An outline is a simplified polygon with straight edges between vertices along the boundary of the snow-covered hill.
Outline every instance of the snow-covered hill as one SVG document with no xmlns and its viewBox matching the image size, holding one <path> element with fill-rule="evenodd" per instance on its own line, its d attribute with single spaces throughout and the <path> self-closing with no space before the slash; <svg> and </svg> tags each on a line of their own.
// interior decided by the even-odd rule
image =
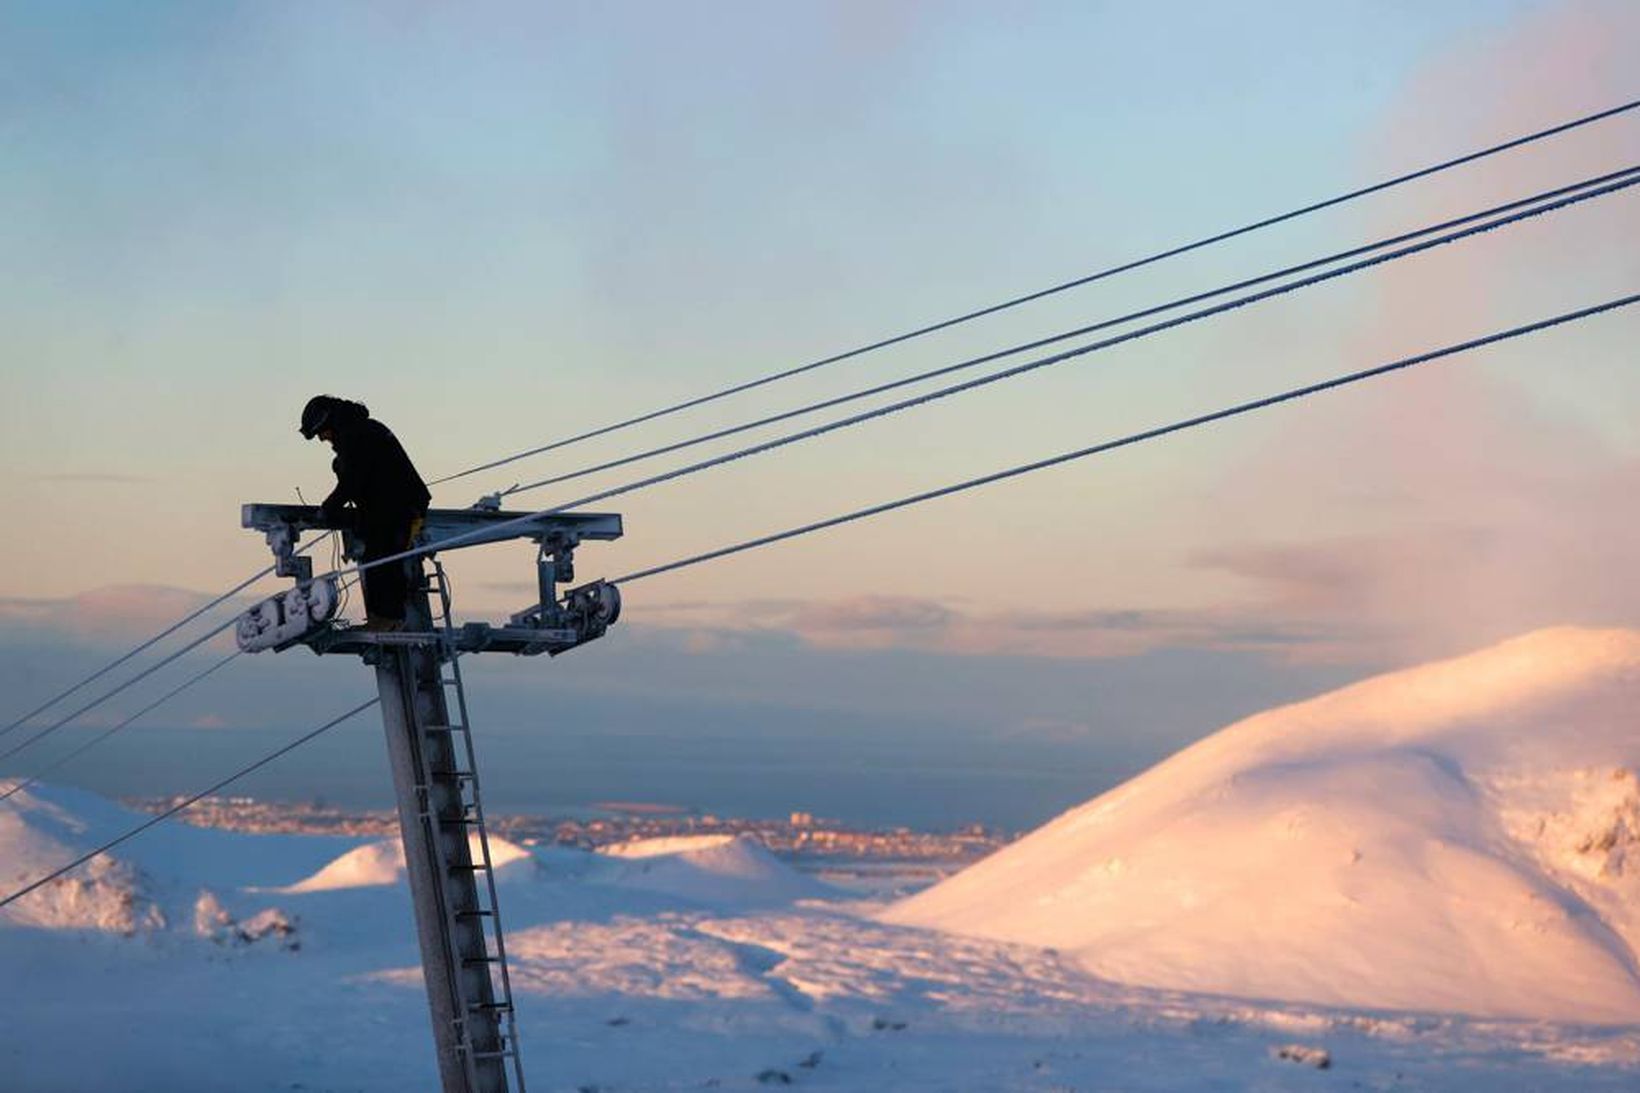
<svg viewBox="0 0 1640 1093">
<path fill-rule="evenodd" d="M 310 876 L 281 890 L 293 894 L 408 883 L 406 862 L 402 841 L 395 837 L 366 843 L 338 857 Z M 525 871 L 533 859 L 528 849 L 493 835 L 489 840 L 490 859 L 499 880 L 510 879 Z M 480 846 L 475 835 L 470 842 L 470 853 L 474 862 L 483 859 Z M 509 868 L 520 862 L 527 864 L 518 868 Z"/>
<path fill-rule="evenodd" d="M 715 834 L 711 835 L 647 839 L 606 847 L 598 855 L 608 862 L 600 877 L 607 882 L 709 903 L 758 906 L 837 894 L 821 883 L 799 873 L 769 853 L 761 844 L 746 836 Z"/>
<path fill-rule="evenodd" d="M 1129 983 L 1268 999 L 1596 1022 L 1640 1022 L 1640 632 L 1562 628 L 1536 632 L 1467 656 L 1378 677 L 1304 703 L 1270 711 L 1230 726 L 940 885 L 890 908 L 886 920 L 1060 949 L 1098 975 Z"/>
<path fill-rule="evenodd" d="M 216 939 L 236 932 L 245 922 L 283 920 L 283 915 L 255 886 L 261 880 L 300 877 L 357 840 L 318 836 L 246 836 L 173 824 L 163 824 L 0 910 L 0 924 L 128 935 L 184 934 Z M 145 817 L 88 792 L 58 785 L 33 785 L 0 804 L 0 884 L 9 890 L 27 883 L 140 823 Z M 0 780 L 0 787 L 10 788 L 14 782 Z"/>
<path fill-rule="evenodd" d="M 79 872 L 22 899 L 0 913 L 10 923 L 46 928 L 79 928 L 130 934 L 165 926 L 165 914 L 151 897 L 141 874 L 125 862 L 105 857 L 95 859 Z M 118 812 L 94 797 L 70 793 L 70 798 L 81 797 L 85 812 L 46 797 L 18 794 L 11 808 L 0 809 L 0 872 L 8 888 L 18 887 L 83 852 L 82 845 L 97 815 Z"/>
<path fill-rule="evenodd" d="M 1637 898 L 1636 697 L 1640 634 L 1557 631 L 1363 685 L 1236 725 L 942 886 L 888 912 L 820 884 L 747 840 L 719 837 L 643 841 L 598 852 L 493 843 L 530 1084 L 557 1089 L 758 1089 L 791 1083 L 835 1090 L 1123 1088 L 1153 1093 L 1203 1087 L 1307 1093 L 1322 1084 L 1464 1093 L 1474 1088 L 1627 1093 L 1640 1071 L 1640 1024 L 1632 966 Z M 413 923 L 397 840 L 246 834 L 164 823 L 0 913 L 0 984 L 0 1086 L 11 1093 L 120 1093 L 133 1089 L 285 1093 L 294 1088 L 384 1092 L 436 1085 Z M 141 817 L 81 790 L 37 785 L 0 803 L 0 891 L 25 883 L 132 825 Z M 1361 1011 L 1363 1005 L 1630 1021 L 1623 1026 Z M 1132 982 L 1195 987 L 1219 996 L 1113 983 L 1089 971 Z M 900 923 L 920 921 L 993 936 L 958 937 Z M 1329 1003 L 1227 999 L 1223 992 Z"/>
</svg>

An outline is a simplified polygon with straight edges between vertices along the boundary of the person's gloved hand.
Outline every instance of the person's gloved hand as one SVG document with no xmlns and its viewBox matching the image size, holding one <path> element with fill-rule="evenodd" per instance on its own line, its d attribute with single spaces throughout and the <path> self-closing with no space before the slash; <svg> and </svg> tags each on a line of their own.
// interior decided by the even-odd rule
<svg viewBox="0 0 1640 1093">
<path fill-rule="evenodd" d="M 326 526 L 334 528 L 346 528 L 351 527 L 354 510 L 347 509 L 343 501 L 334 497 L 326 499 L 320 506 L 320 515 Z"/>
</svg>

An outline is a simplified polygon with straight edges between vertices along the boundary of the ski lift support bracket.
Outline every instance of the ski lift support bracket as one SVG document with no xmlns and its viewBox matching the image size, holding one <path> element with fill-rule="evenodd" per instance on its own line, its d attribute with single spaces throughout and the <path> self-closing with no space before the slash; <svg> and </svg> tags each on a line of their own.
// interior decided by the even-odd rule
<svg viewBox="0 0 1640 1093">
<path fill-rule="evenodd" d="M 574 551 L 584 540 L 611 541 L 623 535 L 621 515 L 603 513 L 515 514 L 487 506 L 462 509 L 432 509 L 427 512 L 417 544 L 436 554 L 440 542 L 463 537 L 448 550 L 528 538 L 536 543 L 539 602 L 514 613 L 504 624 L 468 623 L 435 637 L 458 652 L 492 651 L 534 655 L 544 652 L 554 656 L 601 636 L 620 614 L 619 590 L 600 580 L 558 594 L 558 587 L 574 581 Z M 240 646 L 243 651 L 282 650 L 302 643 L 317 653 L 357 654 L 372 662 L 384 647 L 428 644 L 436 635 L 413 632 L 373 632 L 354 627 L 338 627 L 316 607 L 308 625 L 287 621 L 288 605 L 276 596 L 246 614 L 251 623 L 241 623 Z M 294 553 L 301 534 L 310 531 L 340 531 L 346 558 L 357 559 L 363 547 L 353 528 L 326 520 L 317 506 L 250 502 L 242 507 L 242 527 L 262 532 L 275 557 L 275 573 L 298 582 L 282 599 L 302 598 L 317 605 L 327 600 L 314 594 L 313 558 Z"/>
</svg>

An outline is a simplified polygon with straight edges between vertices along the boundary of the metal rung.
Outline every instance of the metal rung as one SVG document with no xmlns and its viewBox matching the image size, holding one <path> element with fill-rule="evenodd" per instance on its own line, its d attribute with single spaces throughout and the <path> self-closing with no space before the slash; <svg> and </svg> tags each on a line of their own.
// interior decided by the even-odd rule
<svg viewBox="0 0 1640 1093">
<path fill-rule="evenodd" d="M 422 727 L 425 733 L 442 733 L 467 732 L 467 726 L 458 724 L 452 725 L 429 724 Z"/>
<path fill-rule="evenodd" d="M 487 871 L 490 867 L 482 863 L 474 863 L 470 864 L 462 864 L 452 865 L 448 867 L 450 872 L 471 872 L 475 873 Z"/>
<path fill-rule="evenodd" d="M 487 956 L 483 957 L 475 957 L 463 958 L 462 962 L 463 966 L 479 966 L 479 965 L 500 963 L 500 958 L 497 956 Z"/>
<path fill-rule="evenodd" d="M 476 777 L 472 771 L 460 770 L 435 770 L 430 772 L 428 777 L 459 781 L 463 780 L 470 781 Z"/>
<path fill-rule="evenodd" d="M 486 909 L 476 909 L 474 910 L 463 910 L 455 912 L 455 917 L 459 919 L 467 918 L 494 917 L 494 911 Z"/>
<path fill-rule="evenodd" d="M 517 1054 L 515 1050 L 507 1049 L 507 1050 L 488 1052 L 474 1052 L 469 1056 L 474 1059 L 507 1058 L 513 1057 Z"/>
<path fill-rule="evenodd" d="M 513 1008 L 511 1002 L 487 1002 L 485 1003 L 471 1003 L 466 1007 L 469 1012 L 490 1011 L 500 1012 L 509 1011 Z"/>
<path fill-rule="evenodd" d="M 439 816 L 434 818 L 437 823 L 453 826 L 483 826 L 483 821 L 476 816 L 449 817 Z"/>
</svg>

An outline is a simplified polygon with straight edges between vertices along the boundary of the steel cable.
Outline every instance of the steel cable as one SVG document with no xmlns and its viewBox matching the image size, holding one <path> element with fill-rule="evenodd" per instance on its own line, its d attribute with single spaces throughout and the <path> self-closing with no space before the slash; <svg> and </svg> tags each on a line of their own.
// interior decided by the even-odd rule
<svg viewBox="0 0 1640 1093">
<path fill-rule="evenodd" d="M 613 579 L 611 583 L 626 584 L 701 563 L 1048 468 L 1284 403 L 1625 307 L 1640 301 L 1640 294 L 1633 294 L 1359 371 L 1346 374 L 1098 444 L 796 528 L 656 566 Z M 1 909 L 282 756 L 380 702 L 370 699 L 116 837 L 1 899 Z"/>
<path fill-rule="evenodd" d="M 638 416 L 434 480 L 435 485 L 635 425 L 905 341 L 1141 267 L 1325 209 L 1632 111 L 1640 106 L 1639 98 L 1345 193 L 1096 272 L 1092 274 L 807 364 Z M 270 565 L 65 690 L 0 729 L 1 737 L 138 655 L 272 572 Z"/>
<path fill-rule="evenodd" d="M 17 793 L 37 783 L 41 779 L 116 734 L 142 717 L 208 677 L 243 654 L 236 650 L 195 675 L 160 698 L 106 730 L 89 741 L 59 757 L 0 793 L 0 802 L 4 802 Z"/>
<path fill-rule="evenodd" d="M 204 604 L 111 662 L 0 729 L 0 737 L 4 736 L 101 677 L 145 651 L 191 622 L 231 599 L 263 578 L 273 573 L 276 567 L 271 565 L 258 571 L 248 578 Z M 304 554 L 326 539 L 322 537 L 294 550 L 295 555 Z M 212 634 L 225 628 L 225 624 Z"/>
<path fill-rule="evenodd" d="M 1468 351 L 1622 308 L 1640 301 L 1638 293 L 1470 340 L 1204 414 L 918 494 L 630 573 L 610 580 L 610 584 L 626 584 L 946 496 L 1266 408 Z"/>
<path fill-rule="evenodd" d="M 234 615 L 209 631 L 150 665 L 140 672 L 44 728 L 31 737 L 0 753 L 0 762 L 4 762 L 60 730 L 81 716 L 179 659 L 236 624 L 242 615 Z M 205 677 L 202 675 L 177 689 L 177 694 Z M 351 586 L 352 580 L 343 583 L 343 590 Z M 323 537 L 313 543 L 323 542 Z"/>
<path fill-rule="evenodd" d="M 295 739 L 221 780 L 57 869 L 0 899 L 1 909 L 100 855 L 184 810 L 206 797 L 303 745 L 379 702 L 379 698 L 372 698 L 313 730 Z"/>
<path fill-rule="evenodd" d="M 612 488 L 568 502 L 345 569 L 333 570 L 317 579 L 358 575 L 372 568 L 430 554 L 568 510 L 663 483 L 996 382 L 1339 277 L 1640 184 L 1640 176 L 1631 176 L 1593 189 L 1581 191 L 1404 247 L 1117 335 L 944 388 L 939 389 Z M 233 625 L 236 619 L 231 619 L 0 755 L 0 762 L 8 759 Z"/>
<path fill-rule="evenodd" d="M 1107 269 L 1077 279 L 802 366 L 643 415 L 596 430 L 475 467 L 434 481 L 441 483 L 676 412 L 780 379 L 894 344 L 1162 260 L 1402 184 L 1631 111 L 1640 105 L 1640 100 L 1633 100 L 1560 124 L 1284 213 Z M 120 666 L 272 572 L 268 566 L 80 681 L 0 729 L 0 737 L 10 733 L 34 717 Z"/>
<path fill-rule="evenodd" d="M 1286 283 L 1138 329 L 843 418 L 578 498 L 563 504 L 528 513 L 329 574 L 324 576 L 342 576 L 455 547 L 585 505 L 633 492 L 874 419 L 1157 333 L 1343 276 L 1640 184 L 1640 177 L 1633 177 L 1563 198 L 1298 280 Z"/>
<path fill-rule="evenodd" d="M 9 759 L 48 737 L 79 717 L 197 648 L 237 623 L 239 616 L 234 616 L 104 693 L 97 698 L 79 707 L 71 713 L 59 719 L 23 741 L 0 753 L 0 763 Z"/>
<path fill-rule="evenodd" d="M 230 599 L 275 570 L 271 564 L 239 584 L 218 596 L 111 662 L 0 729 L 0 736 L 4 736 L 51 707 L 135 657 L 209 611 Z"/>
<path fill-rule="evenodd" d="M 1392 246 L 1423 236 L 1640 173 L 1640 164 L 1493 207 L 1257 276 L 1127 313 L 1123 315 L 916 374 L 636 453 L 499 491 L 498 496 L 505 497 L 636 463 L 908 386 L 1130 322 Z"/>
<path fill-rule="evenodd" d="M 1640 106 L 1637 99 L 1323 200 L 1113 266 L 1080 277 L 798 366 L 774 373 L 478 465 L 434 480 L 429 484 L 438 485 L 655 420 L 946 329 L 1222 242 L 1526 145 L 1631 111 Z"/>
</svg>

